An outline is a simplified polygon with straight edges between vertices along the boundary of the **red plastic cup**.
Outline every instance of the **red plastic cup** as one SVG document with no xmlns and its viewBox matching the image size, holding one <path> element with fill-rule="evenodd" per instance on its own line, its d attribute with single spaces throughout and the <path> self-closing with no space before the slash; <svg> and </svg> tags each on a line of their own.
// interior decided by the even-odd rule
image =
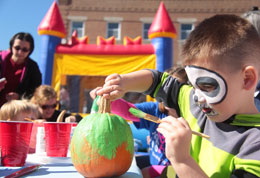
<svg viewBox="0 0 260 178">
<path fill-rule="evenodd" d="M 46 150 L 47 156 L 54 157 L 67 157 L 68 147 L 69 149 L 70 137 L 72 124 L 71 123 L 55 122 L 45 122 L 44 124 L 45 134 L 45 138 Z"/>
<path fill-rule="evenodd" d="M 34 123 L 30 122 L 16 121 L 0 121 L 0 136 L 1 158 L 1 165 L 3 166 L 16 167 L 20 166 L 24 166 L 28 151 L 29 151 L 29 147 L 32 128 Z"/>
</svg>

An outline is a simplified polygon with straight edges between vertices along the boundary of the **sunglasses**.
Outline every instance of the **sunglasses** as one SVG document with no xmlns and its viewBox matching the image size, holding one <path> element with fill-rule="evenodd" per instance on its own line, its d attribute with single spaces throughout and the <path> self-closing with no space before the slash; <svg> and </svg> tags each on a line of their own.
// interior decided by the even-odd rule
<svg viewBox="0 0 260 178">
<path fill-rule="evenodd" d="M 52 109 L 56 108 L 57 104 L 54 104 L 50 105 L 43 105 L 40 107 L 44 110 L 48 109 Z"/>
<path fill-rule="evenodd" d="M 29 49 L 28 49 L 24 47 L 24 48 L 19 47 L 21 46 L 15 46 L 14 49 L 18 51 L 21 50 L 23 52 L 29 52 Z"/>
</svg>

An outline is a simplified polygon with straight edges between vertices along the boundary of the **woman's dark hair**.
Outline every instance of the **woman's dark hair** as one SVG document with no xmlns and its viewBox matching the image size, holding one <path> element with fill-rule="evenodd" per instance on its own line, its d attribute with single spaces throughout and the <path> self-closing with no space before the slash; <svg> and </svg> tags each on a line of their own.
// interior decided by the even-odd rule
<svg viewBox="0 0 260 178">
<path fill-rule="evenodd" d="M 12 48 L 15 40 L 18 39 L 24 41 L 26 41 L 30 43 L 30 51 L 28 55 L 28 56 L 33 52 L 34 48 L 34 40 L 31 34 L 30 33 L 20 32 L 16 34 L 11 38 L 11 39 L 9 43 L 11 52 L 12 54 Z"/>
</svg>

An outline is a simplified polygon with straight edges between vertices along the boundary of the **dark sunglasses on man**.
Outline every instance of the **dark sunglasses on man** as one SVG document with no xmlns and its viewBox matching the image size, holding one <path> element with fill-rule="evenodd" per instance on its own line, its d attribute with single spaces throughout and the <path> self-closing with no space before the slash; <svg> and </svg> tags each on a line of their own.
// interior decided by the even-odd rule
<svg viewBox="0 0 260 178">
<path fill-rule="evenodd" d="M 25 48 L 21 48 L 20 46 L 14 46 L 14 49 L 18 51 L 21 50 L 23 52 L 29 52 L 29 49 L 24 47 Z"/>
</svg>

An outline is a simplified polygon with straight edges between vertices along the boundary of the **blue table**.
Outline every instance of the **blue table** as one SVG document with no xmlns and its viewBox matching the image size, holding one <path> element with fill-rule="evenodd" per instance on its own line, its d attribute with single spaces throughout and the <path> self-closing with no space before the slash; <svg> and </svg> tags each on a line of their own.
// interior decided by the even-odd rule
<svg viewBox="0 0 260 178">
<path fill-rule="evenodd" d="M 37 164 L 41 164 L 41 167 L 37 170 L 31 173 L 24 176 L 23 177 L 40 177 L 56 178 L 60 177 L 65 178 L 82 178 L 83 176 L 77 172 L 73 165 L 70 157 L 53 157 L 41 156 L 34 154 L 29 154 L 26 161 L 26 165 L 24 166 L 28 166 Z M 131 166 L 127 172 L 121 176 L 117 177 L 118 178 L 143 178 L 143 177 L 140 170 L 136 164 L 136 162 L 134 158 Z M 8 175 L 23 168 L 24 167 L 0 167 L 0 177 L 3 177 Z"/>
</svg>

